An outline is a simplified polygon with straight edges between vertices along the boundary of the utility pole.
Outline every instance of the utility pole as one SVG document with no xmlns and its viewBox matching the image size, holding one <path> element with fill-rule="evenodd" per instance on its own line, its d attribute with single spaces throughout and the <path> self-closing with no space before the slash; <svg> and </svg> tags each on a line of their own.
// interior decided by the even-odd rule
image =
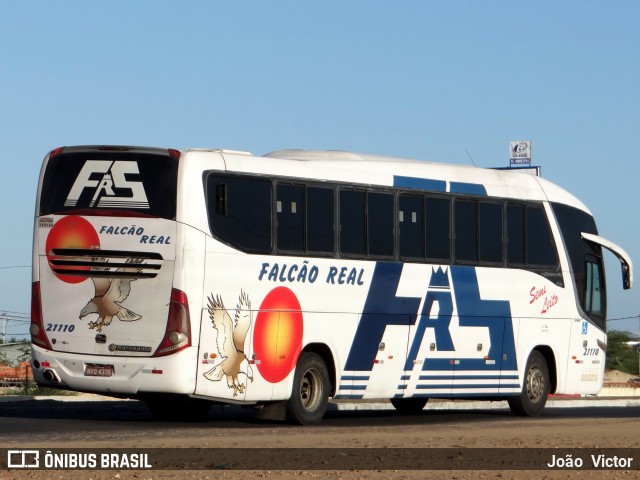
<svg viewBox="0 0 640 480">
<path fill-rule="evenodd" d="M 6 312 L 2 312 L 3 327 L 2 328 L 2 343 L 7 343 L 5 342 L 6 338 L 6 334 L 7 318 L 7 314 Z"/>
</svg>

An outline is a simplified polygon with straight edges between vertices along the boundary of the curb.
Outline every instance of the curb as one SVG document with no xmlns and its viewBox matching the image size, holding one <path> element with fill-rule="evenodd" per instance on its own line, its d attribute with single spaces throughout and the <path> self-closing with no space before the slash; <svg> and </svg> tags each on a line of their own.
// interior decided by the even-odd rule
<svg viewBox="0 0 640 480">
<path fill-rule="evenodd" d="M 51 401 L 64 403 L 71 402 L 94 402 L 98 401 L 103 402 L 109 401 L 128 402 L 135 402 L 136 400 L 111 397 L 95 394 L 81 394 L 83 395 L 41 396 L 19 395 L 14 395 L 0 396 L 0 403 L 40 402 L 47 401 Z"/>
<path fill-rule="evenodd" d="M 602 399 L 579 399 L 548 400 L 545 409 L 574 408 L 592 408 L 596 407 L 600 408 L 613 407 L 621 408 L 630 407 L 640 407 L 640 398 L 635 399 L 623 398 L 614 399 L 610 398 Z M 423 410 L 501 410 L 510 411 L 507 401 L 470 401 L 462 400 L 448 401 L 430 400 Z M 331 409 L 340 410 L 393 410 L 393 407 L 387 402 L 382 402 L 360 403 L 350 402 L 348 403 L 334 403 Z"/>
<path fill-rule="evenodd" d="M 93 394 L 84 394 L 68 396 L 0 396 L 0 404 L 8 407 L 48 405 L 52 406 L 72 403 L 76 404 L 100 402 L 116 402 L 133 406 L 137 403 L 143 403 L 138 400 L 117 398 Z M 594 398 L 579 398 L 549 399 L 545 408 L 574 408 L 615 407 L 619 408 L 632 407 L 640 407 L 640 398 L 631 398 L 627 397 L 617 398 L 608 397 L 604 398 L 592 397 Z M 434 399 L 427 403 L 425 410 L 509 410 L 507 401 L 444 400 Z M 376 401 L 330 400 L 329 410 L 350 411 L 362 411 L 393 410 L 392 405 L 387 401 Z M 229 404 L 230 407 L 239 405 Z"/>
</svg>

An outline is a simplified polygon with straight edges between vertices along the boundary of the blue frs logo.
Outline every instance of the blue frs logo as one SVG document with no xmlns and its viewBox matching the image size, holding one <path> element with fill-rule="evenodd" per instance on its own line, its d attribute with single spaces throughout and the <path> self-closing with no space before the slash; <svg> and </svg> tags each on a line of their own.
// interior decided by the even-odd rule
<svg viewBox="0 0 640 480">
<path fill-rule="evenodd" d="M 427 328 L 433 329 L 435 340 L 435 350 L 439 352 L 449 351 L 453 353 L 456 349 L 451 336 L 450 327 L 454 312 L 453 296 L 456 300 L 455 309 L 460 327 L 485 327 L 489 332 L 490 347 L 486 357 L 496 362 L 487 362 L 485 358 L 457 358 L 457 368 L 464 370 L 517 370 L 512 320 L 509 302 L 501 300 L 481 300 L 475 268 L 462 266 L 450 266 L 448 270 L 434 269 L 428 282 L 424 299 L 417 297 L 397 297 L 396 293 L 404 264 L 398 263 L 377 263 L 364 309 L 345 367 L 346 371 L 371 371 L 385 330 L 388 325 L 417 326 L 414 338 L 409 340 L 405 370 L 412 370 Z M 426 357 L 422 363 L 422 370 L 446 370 L 451 368 L 451 359 Z M 437 316 L 430 316 L 435 301 L 439 304 Z"/>
</svg>

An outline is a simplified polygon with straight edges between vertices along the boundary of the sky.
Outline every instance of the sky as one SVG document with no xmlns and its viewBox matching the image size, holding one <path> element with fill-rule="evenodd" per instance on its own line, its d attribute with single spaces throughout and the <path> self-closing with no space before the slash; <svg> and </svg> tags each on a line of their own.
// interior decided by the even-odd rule
<svg viewBox="0 0 640 480">
<path fill-rule="evenodd" d="M 0 219 L 5 232 L 0 238 L 0 312 L 8 312 L 7 336 L 27 334 L 30 308 L 32 235 L 37 182 L 42 159 L 49 150 L 64 145 L 103 144 L 140 145 L 183 149 L 193 147 L 237 149 L 260 155 L 283 148 L 334 149 L 451 163 L 474 164 L 484 167 L 509 166 L 509 140 L 531 140 L 534 165 L 541 165 L 543 176 L 579 197 L 594 213 L 600 234 L 621 245 L 640 266 L 639 168 L 640 114 L 640 2 L 629 0 L 606 2 L 585 0 L 524 2 L 496 1 L 270 1 L 107 1 L 34 1 L 0 3 L 0 143 L 4 152 L 0 165 Z M 637 333 L 640 326 L 640 289 L 623 291 L 619 264 L 613 255 L 606 255 L 609 327 Z"/>
</svg>

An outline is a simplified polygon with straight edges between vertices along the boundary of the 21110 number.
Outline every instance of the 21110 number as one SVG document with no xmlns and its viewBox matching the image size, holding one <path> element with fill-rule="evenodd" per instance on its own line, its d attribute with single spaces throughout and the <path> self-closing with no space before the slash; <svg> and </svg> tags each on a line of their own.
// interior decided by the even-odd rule
<svg viewBox="0 0 640 480">
<path fill-rule="evenodd" d="M 54 324 L 48 323 L 47 326 L 46 331 L 49 332 L 73 332 L 75 328 L 75 325 L 71 324 Z"/>
</svg>

